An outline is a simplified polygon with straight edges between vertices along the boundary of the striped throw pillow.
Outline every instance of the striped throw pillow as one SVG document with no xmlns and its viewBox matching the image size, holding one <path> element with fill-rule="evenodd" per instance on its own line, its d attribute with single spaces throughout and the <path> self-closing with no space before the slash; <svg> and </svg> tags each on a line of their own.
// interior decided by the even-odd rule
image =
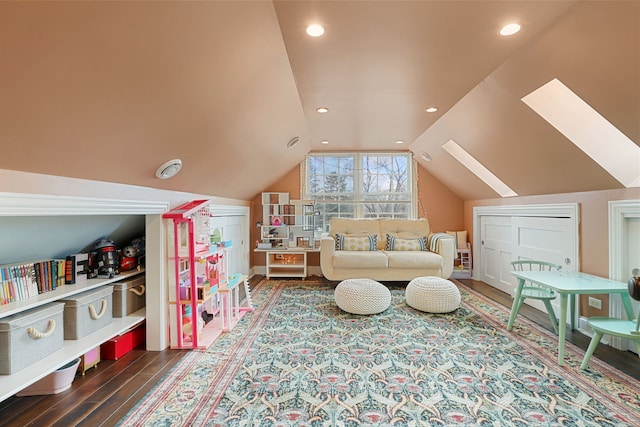
<svg viewBox="0 0 640 427">
<path fill-rule="evenodd" d="M 418 238 L 410 239 L 404 239 L 396 237 L 390 234 L 386 234 L 386 241 L 385 250 L 390 251 L 423 251 L 427 250 L 427 240 L 426 236 Z"/>
</svg>

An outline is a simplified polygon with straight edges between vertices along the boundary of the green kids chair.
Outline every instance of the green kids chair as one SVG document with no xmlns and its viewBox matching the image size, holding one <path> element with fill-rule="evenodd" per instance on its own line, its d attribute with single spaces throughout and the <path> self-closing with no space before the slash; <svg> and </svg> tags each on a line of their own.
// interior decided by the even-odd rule
<svg viewBox="0 0 640 427">
<path fill-rule="evenodd" d="M 524 286 L 519 300 L 514 302 L 516 316 L 526 299 L 532 299 L 539 300 L 543 302 L 548 313 L 554 331 L 558 334 L 558 321 L 551 303 L 552 300 L 556 298 L 555 292 L 538 284 L 527 281 Z M 560 270 L 562 266 L 548 262 L 532 260 L 519 260 L 510 262 L 515 271 L 547 271 Z M 572 302 L 572 319 L 574 315 L 574 306 Z"/>
<path fill-rule="evenodd" d="M 586 369 L 590 359 L 597 347 L 603 335 L 610 335 L 630 340 L 635 342 L 637 351 L 640 357 L 640 309 L 637 318 L 632 320 L 621 319 L 606 317 L 594 317 L 588 318 L 587 323 L 593 330 L 594 334 L 585 355 L 581 365 L 581 369 Z M 640 278 L 634 268 L 634 276 L 628 282 L 629 295 L 634 299 L 640 301 Z"/>
</svg>

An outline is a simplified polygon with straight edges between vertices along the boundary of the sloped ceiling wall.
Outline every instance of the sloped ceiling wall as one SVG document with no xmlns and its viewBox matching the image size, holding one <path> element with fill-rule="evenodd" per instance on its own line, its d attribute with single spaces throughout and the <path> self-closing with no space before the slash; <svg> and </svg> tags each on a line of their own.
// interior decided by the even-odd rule
<svg viewBox="0 0 640 427">
<path fill-rule="evenodd" d="M 629 3 L 608 8 L 601 2 L 587 2 L 573 7 L 539 37 L 514 55 L 474 88 L 437 122 L 418 138 L 411 148 L 416 152 L 427 151 L 435 158 L 427 168 L 464 199 L 495 198 L 495 193 L 482 186 L 469 172 L 456 168 L 455 162 L 439 147 L 449 139 L 453 139 L 489 168 L 520 195 L 536 195 L 624 188 L 621 184 L 526 105 L 520 99 L 554 78 L 558 78 L 637 144 L 640 144 L 640 55 L 631 52 L 640 52 L 640 12 Z M 640 171 L 640 157 L 635 164 Z M 446 172 L 455 167 L 456 174 Z"/>
<path fill-rule="evenodd" d="M 639 145 L 640 139 L 640 1 L 523 1 L 325 2 L 213 1 L 209 2 L 0 2 L 0 123 L 0 168 L 89 179 L 249 200 L 298 165 L 310 150 L 406 150 L 429 153 L 433 159 L 429 164 L 415 158 L 429 172 L 464 200 L 496 198 L 496 193 L 452 159 L 440 146 L 453 138 L 521 196 L 622 188 L 611 176 L 521 102 L 520 98 L 555 77 L 560 79 Z M 169 181 L 153 177 L 157 166 L 173 158 L 182 158 L 184 169 Z M 523 23 L 523 32 L 508 41 L 495 35 L 502 23 L 515 19 Z M 305 26 L 316 19 L 328 29 L 324 38 L 313 41 L 303 34 Z M 318 116 L 316 107 L 329 106 L 330 114 Z M 423 109 L 433 104 L 440 109 L 430 116 Z M 298 135 L 301 142 L 291 149 L 286 143 Z"/>
</svg>

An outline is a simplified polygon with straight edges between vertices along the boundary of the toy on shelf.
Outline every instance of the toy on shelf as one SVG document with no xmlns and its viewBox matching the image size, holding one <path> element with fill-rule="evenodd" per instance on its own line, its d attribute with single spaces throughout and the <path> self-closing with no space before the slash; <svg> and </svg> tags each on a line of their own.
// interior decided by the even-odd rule
<svg viewBox="0 0 640 427">
<path fill-rule="evenodd" d="M 120 271 L 127 271 L 144 265 L 145 251 L 145 237 L 133 239 L 131 243 L 123 248 L 120 252 Z"/>
<path fill-rule="evenodd" d="M 192 320 L 193 316 L 192 307 L 189 305 L 184 305 L 182 322 L 183 326 L 182 330 L 183 336 L 183 341 L 193 342 L 193 326 Z M 205 324 L 204 320 L 199 316 L 197 316 L 197 322 L 196 324 L 197 328 L 197 332 L 200 336 L 200 334 Z"/>
<path fill-rule="evenodd" d="M 113 241 L 106 238 L 100 238 L 93 244 L 93 249 L 90 253 L 90 264 L 92 272 L 91 277 L 108 278 L 112 278 L 120 273 L 118 256 L 115 243 Z"/>
</svg>

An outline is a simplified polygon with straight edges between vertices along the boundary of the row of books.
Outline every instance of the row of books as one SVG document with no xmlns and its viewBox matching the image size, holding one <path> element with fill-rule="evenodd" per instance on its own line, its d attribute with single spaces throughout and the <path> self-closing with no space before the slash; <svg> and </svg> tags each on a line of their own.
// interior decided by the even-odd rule
<svg viewBox="0 0 640 427">
<path fill-rule="evenodd" d="M 285 225 L 295 225 L 295 205 L 294 205 L 287 204 L 282 206 L 283 221 Z"/>
<path fill-rule="evenodd" d="M 71 256 L 66 259 L 53 259 L 7 265 L 0 266 L 0 305 L 4 305 L 13 302 L 27 299 L 34 296 L 57 289 L 57 288 L 66 284 L 76 283 L 76 261 L 75 256 Z M 71 270 L 73 276 L 68 275 Z"/>
</svg>

